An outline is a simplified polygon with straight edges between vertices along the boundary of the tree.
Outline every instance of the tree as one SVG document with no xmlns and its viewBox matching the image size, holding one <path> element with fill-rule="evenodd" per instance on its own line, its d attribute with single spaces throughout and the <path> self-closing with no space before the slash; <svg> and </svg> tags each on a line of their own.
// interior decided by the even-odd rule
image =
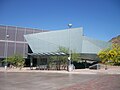
<svg viewBox="0 0 120 90">
<path fill-rule="evenodd" d="M 7 61 L 5 58 L 4 62 L 8 61 L 6 62 L 9 63 L 11 65 L 12 65 L 17 68 L 18 66 L 20 69 L 24 66 L 25 60 L 21 55 L 14 55 L 12 56 L 7 58 Z"/>
<path fill-rule="evenodd" d="M 108 48 L 106 49 L 105 49 L 99 52 L 98 55 L 101 60 L 102 63 L 106 64 L 108 62 L 109 58 L 108 56 L 109 48 Z"/>
<path fill-rule="evenodd" d="M 67 54 L 65 55 L 51 56 L 50 57 L 49 66 L 53 66 L 55 63 L 60 70 L 60 66 L 61 66 L 65 69 L 67 67 L 68 63 L 68 59 L 69 49 L 65 47 L 59 47 L 57 51 L 56 52 L 56 53 L 60 53 L 61 52 Z M 71 51 L 71 60 L 74 61 L 78 62 L 80 59 L 80 54 L 76 53 L 75 50 L 73 51 Z"/>
<path fill-rule="evenodd" d="M 58 52 L 62 52 L 66 54 L 68 54 L 69 50 L 68 48 L 62 47 L 58 47 L 60 48 L 56 51 Z M 62 64 L 66 64 L 66 62 L 68 58 L 68 56 L 60 56 L 59 59 L 60 60 Z"/>
<path fill-rule="evenodd" d="M 62 52 L 68 54 L 69 53 L 69 49 L 64 47 L 60 46 L 58 50 L 56 51 L 58 52 Z"/>
<path fill-rule="evenodd" d="M 98 55 L 102 62 L 106 64 L 119 65 L 120 63 L 120 45 L 116 44 L 113 44 L 112 46 L 99 52 Z"/>
<path fill-rule="evenodd" d="M 120 45 L 116 44 L 114 44 L 113 43 L 112 48 L 109 52 L 110 59 L 113 63 L 115 65 L 119 65 L 120 63 Z"/>
<path fill-rule="evenodd" d="M 74 61 L 79 62 L 81 59 L 80 54 L 75 52 L 76 51 L 72 52 L 71 57 L 72 61 Z"/>
<path fill-rule="evenodd" d="M 77 61 L 77 63 L 80 59 L 80 54 L 78 52 L 77 54 L 75 50 L 73 51 L 71 51 L 71 60 L 73 61 Z M 60 48 L 56 51 L 58 52 L 62 52 L 68 54 L 69 53 L 69 49 L 64 47 L 58 47 Z M 63 60 L 68 58 L 68 56 L 64 57 L 61 57 L 60 60 Z"/>
</svg>

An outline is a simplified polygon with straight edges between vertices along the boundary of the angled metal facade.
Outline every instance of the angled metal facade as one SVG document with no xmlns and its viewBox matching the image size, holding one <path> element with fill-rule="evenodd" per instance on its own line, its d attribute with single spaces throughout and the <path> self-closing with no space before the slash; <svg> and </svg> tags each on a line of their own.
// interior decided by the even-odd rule
<svg viewBox="0 0 120 90">
<path fill-rule="evenodd" d="M 58 48 L 62 46 L 63 47 L 69 48 L 69 46 L 71 50 L 75 50 L 77 52 L 81 52 L 82 48 L 81 50 L 82 46 L 82 42 L 79 41 L 82 41 L 82 36 L 83 32 L 82 28 L 76 28 L 74 29 L 70 29 L 55 31 L 46 32 L 42 33 L 33 34 L 29 35 L 25 35 L 25 37 L 33 52 L 35 53 L 39 53 L 56 52 L 54 51 L 58 50 Z"/>
<path fill-rule="evenodd" d="M 47 32 L 34 34 L 26 35 L 25 34 L 25 38 L 30 46 L 34 54 L 35 53 L 44 53 L 53 52 L 57 51 L 60 46 L 67 47 L 65 48 L 70 48 L 70 50 L 75 51 L 78 53 L 95 54 L 97 54 L 100 50 L 109 46 L 110 46 L 111 43 L 105 42 L 104 41 L 96 40 L 89 38 L 85 36 L 83 36 L 83 28 L 70 28 L 70 29 L 54 31 Z"/>
<path fill-rule="evenodd" d="M 101 50 L 110 46 L 111 44 L 111 43 L 99 40 L 92 39 L 85 36 L 83 36 L 82 50 L 81 54 L 82 53 L 95 54 L 96 54 Z"/>
</svg>

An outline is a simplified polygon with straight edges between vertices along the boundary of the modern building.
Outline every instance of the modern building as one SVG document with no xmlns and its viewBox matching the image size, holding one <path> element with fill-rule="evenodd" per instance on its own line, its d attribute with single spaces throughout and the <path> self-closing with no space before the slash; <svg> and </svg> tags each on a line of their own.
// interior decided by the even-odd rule
<svg viewBox="0 0 120 90">
<path fill-rule="evenodd" d="M 19 55 L 23 56 L 23 58 L 27 59 L 27 53 L 32 51 L 30 49 L 28 45 L 28 44 L 25 39 L 24 36 L 25 35 L 29 34 L 40 33 L 44 31 L 42 30 L 27 28 L 25 28 L 13 26 L 10 26 L 0 25 L 0 61 L 7 57 L 12 56 L 15 54 L 19 54 Z"/>
<path fill-rule="evenodd" d="M 37 54 L 38 53 L 49 53 L 56 52 L 56 49 L 57 51 L 59 47 L 62 47 L 69 48 L 69 49 L 78 53 L 85 54 L 96 54 L 101 50 L 109 46 L 111 44 L 107 42 L 94 39 L 92 39 L 83 35 L 83 28 L 69 28 L 71 29 L 59 30 L 51 31 L 47 32 L 39 33 L 24 35 L 26 40 L 28 43 L 32 51 Z"/>
<path fill-rule="evenodd" d="M 92 39 L 86 36 L 84 36 L 83 32 L 83 28 L 82 27 L 78 28 L 71 28 L 63 30 L 58 30 L 46 32 L 33 34 L 25 35 L 24 35 L 26 40 L 28 43 L 33 53 L 28 54 L 32 57 L 36 56 L 38 60 L 37 62 L 40 64 L 37 64 L 40 65 L 42 64 L 40 63 L 39 62 L 39 61 L 41 57 L 45 57 L 47 58 L 46 63 L 48 59 L 48 61 L 50 60 L 46 57 L 53 55 L 62 55 L 60 51 L 60 53 L 56 51 L 60 48 L 58 47 L 64 47 L 69 49 L 69 51 L 73 51 L 80 54 L 81 55 L 81 59 L 87 61 L 87 60 L 90 61 L 97 61 L 98 57 L 97 58 L 97 53 L 101 50 L 111 45 L 112 44 L 104 41 L 103 41 Z M 32 64 L 32 61 L 31 62 Z"/>
<path fill-rule="evenodd" d="M 95 61 L 99 58 L 97 58 L 97 53 L 101 50 L 109 46 L 112 43 L 110 43 L 103 41 L 92 39 L 86 36 L 84 36 L 83 29 L 82 27 L 78 28 L 71 28 L 63 30 L 56 30 L 52 31 L 42 30 L 27 28 L 18 27 L 12 26 L 8 26 L 0 25 L 0 60 L 2 60 L 5 58 L 13 55 L 16 54 L 22 55 L 26 60 L 26 65 L 37 66 L 44 65 L 48 62 L 49 58 L 47 57 L 52 56 L 58 56 L 67 55 L 71 53 L 71 51 L 73 51 L 80 54 L 82 60 Z M 69 53 L 58 52 L 56 51 L 60 48 L 58 47 L 64 47 L 69 49 Z"/>
</svg>

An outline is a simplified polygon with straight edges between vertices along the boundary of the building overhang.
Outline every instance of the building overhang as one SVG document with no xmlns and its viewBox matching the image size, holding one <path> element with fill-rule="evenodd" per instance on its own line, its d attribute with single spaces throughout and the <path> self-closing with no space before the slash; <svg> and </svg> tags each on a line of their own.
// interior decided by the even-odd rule
<svg viewBox="0 0 120 90">
<path fill-rule="evenodd" d="M 47 53 L 28 53 L 28 55 L 33 56 L 68 56 L 68 54 L 63 52 L 50 52 L 52 53 L 49 52 Z"/>
</svg>

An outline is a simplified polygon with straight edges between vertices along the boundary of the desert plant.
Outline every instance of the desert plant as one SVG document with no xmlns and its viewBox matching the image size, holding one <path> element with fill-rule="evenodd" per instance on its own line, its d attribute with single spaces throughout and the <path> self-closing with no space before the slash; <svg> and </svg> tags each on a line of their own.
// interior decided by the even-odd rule
<svg viewBox="0 0 120 90">
<path fill-rule="evenodd" d="M 10 57 L 7 58 L 7 60 L 6 59 L 2 61 L 6 62 L 6 60 L 8 64 L 9 63 L 11 65 L 12 65 L 17 68 L 18 66 L 21 70 L 22 68 L 23 67 L 25 62 L 24 58 L 20 55 L 16 55 L 18 54 L 14 55 Z"/>
<path fill-rule="evenodd" d="M 120 46 L 117 44 L 113 44 L 112 47 L 107 48 L 99 52 L 98 55 L 102 62 L 106 64 L 119 65 L 120 63 Z"/>
</svg>

